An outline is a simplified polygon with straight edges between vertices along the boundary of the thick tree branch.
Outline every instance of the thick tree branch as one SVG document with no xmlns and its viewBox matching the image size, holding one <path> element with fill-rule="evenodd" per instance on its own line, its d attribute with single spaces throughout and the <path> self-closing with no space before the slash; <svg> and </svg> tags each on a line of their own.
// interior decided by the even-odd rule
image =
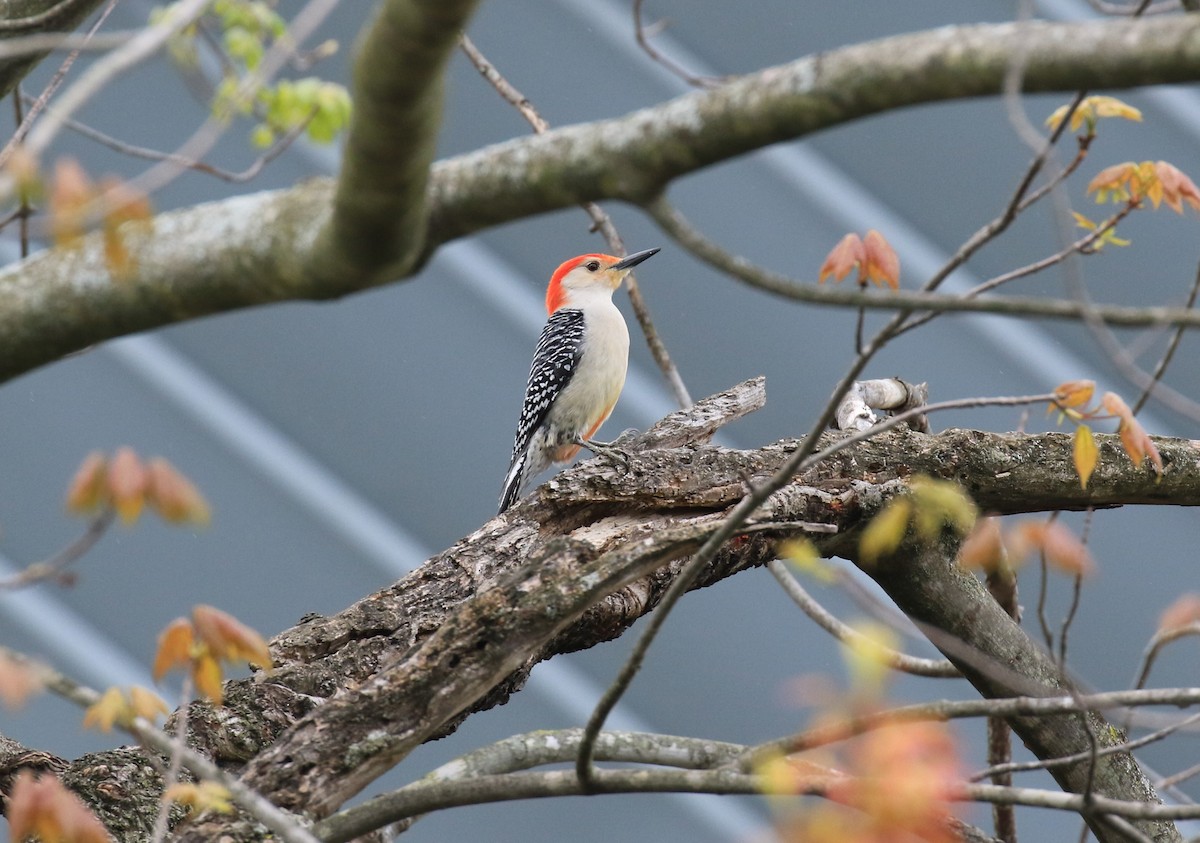
<svg viewBox="0 0 1200 843">
<path fill-rule="evenodd" d="M 477 0 L 383 0 L 358 46 L 354 79 L 355 108 L 335 197 L 333 214 L 314 251 L 313 277 L 320 279 L 330 293 L 345 292 L 408 274 L 425 241 L 427 184 L 441 118 L 445 66 Z"/>
<path fill-rule="evenodd" d="M 1126 86 L 1200 79 L 1200 17 L 1137 21 L 951 27 L 845 48 L 765 70 L 622 117 L 525 137 L 433 165 L 424 207 L 419 197 L 436 114 L 429 102 L 402 82 L 376 81 L 374 66 L 363 65 L 356 109 L 385 123 L 373 128 L 355 126 L 340 187 L 320 179 L 288 190 L 239 197 L 157 217 L 155 236 L 128 231 L 137 266 L 119 281 L 110 277 L 100 238 L 88 238 L 77 250 L 45 252 L 0 273 L 0 379 L 7 379 L 98 341 L 190 318 L 270 302 L 338 296 L 416 272 L 411 250 L 419 248 L 426 257 L 442 243 L 492 225 L 601 198 L 644 202 L 674 178 L 716 162 L 865 115 L 924 102 L 999 93 L 1002 73 L 1016 51 L 1028 49 L 1027 89 L 1037 91 Z M 426 27 L 451 50 L 450 24 L 469 12 L 469 2 L 458 0 L 444 18 L 438 3 Z M 1194 324 L 1192 314 L 1167 315 L 1153 310 L 1126 318 L 1125 324 Z M 414 61 L 433 88 L 440 77 L 440 48 L 425 50 Z M 366 42 L 372 51 L 385 50 L 374 27 Z M 371 184 L 387 184 L 391 193 L 366 190 Z M 399 57 L 381 63 L 396 71 Z"/>
</svg>

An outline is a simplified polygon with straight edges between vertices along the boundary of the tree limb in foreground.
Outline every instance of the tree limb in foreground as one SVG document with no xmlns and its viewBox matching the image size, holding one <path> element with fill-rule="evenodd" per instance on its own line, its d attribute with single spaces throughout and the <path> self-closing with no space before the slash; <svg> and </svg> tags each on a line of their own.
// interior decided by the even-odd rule
<svg viewBox="0 0 1200 843">
<path fill-rule="evenodd" d="M 628 473 L 601 457 L 562 473 L 500 518 L 495 518 L 397 583 L 332 616 L 311 618 L 276 637 L 272 649 L 279 668 L 271 675 L 227 683 L 227 705 L 217 710 L 197 702 L 190 712 L 194 743 L 228 768 L 246 764 L 242 778 L 284 807 L 324 817 L 421 742 L 451 732 L 469 713 L 503 703 L 519 689 L 537 661 L 616 637 L 655 603 L 689 555 L 744 493 L 746 478 L 766 477 L 797 445 L 789 439 L 746 452 L 703 445 L 719 424 L 762 404 L 761 378 L 699 403 L 693 413 L 679 412 L 624 444 L 631 450 Z M 1085 493 L 1074 472 L 1068 434 L 1023 435 L 952 430 L 935 436 L 896 430 L 838 454 L 775 494 L 745 533 L 725 548 L 702 577 L 701 586 L 775 558 L 778 541 L 802 533 L 807 523 L 834 525 L 839 533 L 809 536 L 823 552 L 855 558 L 857 528 L 916 471 L 960 479 L 983 509 L 1004 513 L 1144 503 L 1200 505 L 1197 444 L 1184 440 L 1156 439 L 1167 468 L 1160 483 L 1148 468 L 1134 469 L 1113 437 L 1098 436 L 1102 459 Z M 952 547 L 915 548 L 889 565 L 868 570 L 987 696 L 1060 694 L 1061 682 L 1040 649 L 997 607 L 978 581 L 952 567 Z M 1084 751 L 1082 717 L 1073 729 L 1046 731 L 1035 718 L 1014 719 L 1021 736 L 1040 758 Z M 1103 759 L 1112 775 L 1099 781 L 1096 792 L 1119 799 L 1151 799 L 1153 794 L 1122 753 Z M 218 825 L 181 829 L 182 839 L 210 840 Z M 119 773 L 83 759 L 72 766 L 104 779 Z M 250 829 L 231 822 L 218 827 L 238 839 L 256 839 Z M 1059 771 L 1064 788 L 1078 787 L 1079 765 Z"/>
</svg>

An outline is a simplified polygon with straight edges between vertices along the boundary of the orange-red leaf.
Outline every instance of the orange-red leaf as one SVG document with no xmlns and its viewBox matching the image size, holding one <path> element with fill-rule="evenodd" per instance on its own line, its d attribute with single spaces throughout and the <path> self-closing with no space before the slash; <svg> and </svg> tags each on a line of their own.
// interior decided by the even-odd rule
<svg viewBox="0 0 1200 843">
<path fill-rule="evenodd" d="M 186 618 L 176 618 L 160 634 L 153 669 L 153 676 L 156 681 L 160 680 L 165 673 L 177 667 L 190 664 L 196 643 L 192 625 Z"/>
<path fill-rule="evenodd" d="M 6 813 L 8 818 L 10 839 L 20 842 L 34 836 L 44 843 L 109 843 L 111 838 L 103 825 L 79 797 L 64 787 L 58 779 L 51 775 L 36 777 L 27 770 L 18 774 L 11 787 Z"/>
<path fill-rule="evenodd" d="M 1073 445 L 1073 459 L 1075 468 L 1080 478 L 1081 486 L 1085 490 L 1098 461 L 1098 450 L 1091 429 L 1086 425 L 1081 424 L 1076 428 Z"/>
<path fill-rule="evenodd" d="M 864 244 L 857 234 L 850 233 L 845 235 L 827 256 L 819 272 L 819 282 L 823 283 L 828 276 L 832 276 L 835 281 L 841 281 L 854 269 L 863 265 L 867 259 Z"/>
<path fill-rule="evenodd" d="M 1061 408 L 1076 408 L 1087 404 L 1091 399 L 1094 393 L 1095 381 L 1083 379 L 1065 382 L 1059 385 L 1054 391 L 1056 402 Z"/>
<path fill-rule="evenodd" d="M 872 229 L 868 231 L 863 242 L 865 254 L 865 269 L 860 271 L 870 281 L 880 286 L 885 284 L 892 289 L 899 289 L 899 258 L 889 242 L 877 231 Z"/>
<path fill-rule="evenodd" d="M 101 452 L 95 450 L 85 458 L 71 481 L 66 496 L 66 506 L 69 512 L 76 514 L 85 514 L 98 509 L 106 500 L 106 480 L 107 460 Z"/>
<path fill-rule="evenodd" d="M 193 624 L 198 636 L 210 649 L 216 658 L 233 661 L 242 660 L 266 669 L 271 669 L 272 663 L 266 643 L 261 635 L 229 614 L 211 606 L 201 604 L 194 607 L 192 612 Z"/>
<path fill-rule="evenodd" d="M 1073 532 L 1060 522 L 1028 522 L 1018 525 L 1011 534 L 1009 546 L 1021 548 L 1023 555 L 1030 550 L 1039 550 L 1049 565 L 1070 574 L 1081 576 L 1091 574 L 1096 567 L 1087 548 Z"/>
<path fill-rule="evenodd" d="M 0 700 L 8 707 L 12 709 L 20 708 L 32 694 L 41 690 L 42 683 L 35 670 L 29 665 L 11 657 L 6 653 L 0 651 Z"/>
<path fill-rule="evenodd" d="M 148 478 L 147 499 L 165 520 L 172 523 L 189 523 L 199 526 L 206 526 L 210 520 L 210 510 L 206 501 L 197 488 L 181 473 L 164 458 L 153 458 L 147 466 Z"/>
<path fill-rule="evenodd" d="M 1133 162 L 1125 162 L 1105 168 L 1089 182 L 1086 189 L 1088 193 L 1097 193 L 1096 200 L 1101 203 L 1111 197 L 1117 200 L 1125 200 L 1131 197 L 1130 185 L 1131 181 L 1137 181 L 1137 165 Z"/>
<path fill-rule="evenodd" d="M 999 520 L 994 517 L 984 517 L 977 521 L 974 528 L 961 545 L 959 553 L 959 564 L 969 570 L 981 570 L 985 572 L 993 572 L 1004 562 L 1006 553 L 999 525 Z"/>
<path fill-rule="evenodd" d="M 1157 632 L 1162 633 L 1170 633 L 1195 624 L 1200 623 L 1200 594 L 1190 592 L 1182 595 L 1164 610 L 1160 618 Z"/>
<path fill-rule="evenodd" d="M 80 164 L 73 159 L 65 158 L 56 162 L 54 182 L 49 201 L 49 221 L 51 234 L 55 245 L 69 247 L 78 243 L 86 228 L 88 207 L 95 196 L 96 188 Z"/>
<path fill-rule="evenodd" d="M 108 492 L 115 508 L 124 523 L 131 524 L 136 520 L 143 509 L 148 481 L 148 476 L 145 466 L 135 452 L 130 447 L 122 447 L 117 451 L 108 467 L 107 476 Z"/>
<path fill-rule="evenodd" d="M 1102 398 L 1101 403 L 1105 410 L 1118 418 L 1118 432 L 1123 448 L 1136 467 L 1140 467 L 1143 461 L 1149 457 L 1157 475 L 1161 477 L 1163 472 L 1163 461 L 1156 447 L 1148 434 L 1121 397 L 1115 393 L 1107 392 Z"/>
<path fill-rule="evenodd" d="M 1200 191 L 1192 180 L 1185 174 L 1168 162 L 1159 161 L 1154 164 L 1154 170 L 1162 189 L 1163 200 L 1173 211 L 1183 214 L 1183 204 L 1187 203 L 1193 210 L 1200 211 Z"/>
</svg>

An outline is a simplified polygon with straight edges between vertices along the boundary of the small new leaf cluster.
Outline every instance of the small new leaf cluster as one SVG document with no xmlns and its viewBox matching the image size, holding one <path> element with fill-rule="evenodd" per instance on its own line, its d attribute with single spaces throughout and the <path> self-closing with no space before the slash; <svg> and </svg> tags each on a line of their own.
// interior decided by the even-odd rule
<svg viewBox="0 0 1200 843">
<path fill-rule="evenodd" d="M 223 673 L 220 662 L 242 663 L 246 662 L 269 671 L 273 665 L 266 643 L 261 635 L 229 614 L 210 606 L 201 604 L 193 608 L 191 618 L 177 618 L 168 625 L 160 635 L 152 674 L 156 681 L 172 669 L 181 667 L 188 670 L 198 691 L 218 706 L 223 702 Z"/>
<path fill-rule="evenodd" d="M 1171 164 L 1161 161 L 1126 162 L 1108 167 L 1096 175 L 1087 186 L 1088 193 L 1094 193 L 1096 201 L 1101 204 L 1109 201 L 1141 203 L 1148 199 L 1156 210 L 1163 203 L 1178 214 L 1182 214 L 1185 204 L 1200 213 L 1200 191 L 1190 177 Z"/>
<path fill-rule="evenodd" d="M 129 244 L 127 223 L 140 225 L 144 234 L 151 229 L 152 209 L 148 198 L 115 177 L 107 177 L 97 182 L 93 181 L 78 162 L 70 158 L 62 158 L 56 164 L 48 204 L 48 224 L 53 242 L 58 247 L 73 248 L 78 246 L 87 232 L 97 225 L 102 233 L 106 266 L 116 280 L 128 278 L 136 269 L 136 259 Z M 18 164 L 9 166 L 26 197 L 38 196 L 42 191 L 41 181 L 35 164 L 25 156 L 13 158 Z"/>
<path fill-rule="evenodd" d="M 217 0 L 198 26 L 216 26 L 227 58 L 225 74 L 216 87 L 212 108 L 214 116 L 227 120 L 236 115 L 253 116 L 258 120 L 251 133 L 251 141 L 260 148 L 270 147 L 282 136 L 303 128 L 309 139 L 319 143 L 330 143 L 348 126 L 351 109 L 350 95 L 344 86 L 317 78 L 281 79 L 272 83 L 258 76 L 268 50 L 279 48 L 294 52 L 285 22 L 271 3 L 260 0 Z M 186 28 L 174 41 L 171 48 L 176 61 L 187 67 L 197 66 L 197 26 Z M 306 65 L 337 52 L 337 42 L 327 41 L 295 60 Z"/>
<path fill-rule="evenodd" d="M 1091 428 L 1085 421 L 1095 419 L 1114 418 L 1118 420 L 1118 433 L 1123 449 L 1136 467 L 1140 468 L 1144 460 L 1149 459 L 1157 477 L 1161 478 L 1164 468 L 1162 458 L 1152 440 L 1124 400 L 1117 393 L 1107 392 L 1102 396 L 1098 405 L 1090 407 L 1096 385 L 1090 380 L 1076 380 L 1060 384 L 1055 391 L 1055 398 L 1047 412 L 1060 411 L 1060 419 L 1069 418 L 1077 424 L 1073 445 L 1073 460 L 1082 488 L 1086 488 L 1099 459 L 1099 453 Z"/>
<path fill-rule="evenodd" d="M 960 547 L 958 560 L 961 567 L 970 570 L 978 570 L 989 574 L 1018 567 L 1034 552 L 1038 552 L 1049 566 L 1072 575 L 1081 576 L 1091 574 L 1095 569 L 1095 564 L 1085 544 L 1067 527 L 1059 521 L 1027 521 L 1019 523 L 1002 532 L 998 517 L 982 517 Z"/>
<path fill-rule="evenodd" d="M 1078 131 L 1086 122 L 1088 138 L 1094 136 L 1097 121 L 1101 118 L 1115 117 L 1137 122 L 1142 122 L 1142 113 L 1137 109 L 1114 97 L 1102 95 L 1094 95 L 1084 98 L 1071 114 L 1069 129 L 1073 132 Z M 1071 108 L 1068 104 L 1056 109 L 1044 122 L 1052 129 L 1057 129 Z"/>
<path fill-rule="evenodd" d="M 71 482 L 66 495 L 67 510 L 74 514 L 89 514 L 109 509 L 115 510 L 125 524 L 136 522 L 147 503 L 165 520 L 170 523 L 206 526 L 212 517 L 207 502 L 192 482 L 164 458 L 156 457 L 145 463 L 130 447 L 121 447 L 110 459 L 100 452 L 93 452 L 84 459 Z"/>
<path fill-rule="evenodd" d="M 885 285 L 894 290 L 899 288 L 899 259 L 889 242 L 877 231 L 870 229 L 862 239 L 855 233 L 846 234 L 827 256 L 819 271 L 819 283 L 823 283 L 827 277 L 832 276 L 836 282 L 840 282 L 854 269 L 858 269 L 858 285 L 864 289 L 870 282 L 881 287 Z"/>
<path fill-rule="evenodd" d="M 199 813 L 205 811 L 214 811 L 218 813 L 232 813 L 233 807 L 229 790 L 218 782 L 203 781 L 198 783 L 184 782 L 176 782 L 166 789 L 162 800 L 183 806 L 191 813 Z"/>
<path fill-rule="evenodd" d="M 127 691 L 114 686 L 107 689 L 98 701 L 87 708 L 83 721 L 84 728 L 96 728 L 107 733 L 115 725 L 126 729 L 136 717 L 153 722 L 159 716 L 168 714 L 169 710 L 165 702 L 156 693 L 140 686 L 131 686 Z"/>
<path fill-rule="evenodd" d="M 908 494 L 896 497 L 887 503 L 863 530 L 859 543 L 860 560 L 866 564 L 873 564 L 879 559 L 896 552 L 911 527 L 919 541 L 929 543 L 938 539 L 945 528 L 961 536 L 969 533 L 978 515 L 977 507 L 956 483 L 918 475 L 911 480 Z"/>
</svg>

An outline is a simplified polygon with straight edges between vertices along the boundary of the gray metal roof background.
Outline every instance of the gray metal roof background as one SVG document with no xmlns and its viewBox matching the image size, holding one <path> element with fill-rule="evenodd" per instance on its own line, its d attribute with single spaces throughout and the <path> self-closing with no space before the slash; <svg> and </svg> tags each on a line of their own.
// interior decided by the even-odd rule
<svg viewBox="0 0 1200 843">
<path fill-rule="evenodd" d="M 145 454 L 164 454 L 196 480 L 215 506 L 214 526 L 195 534 L 146 523 L 114 532 L 83 562 L 78 586 L 0 595 L 0 642 L 46 657 L 93 685 L 144 682 L 156 634 L 197 601 L 217 605 L 270 634 L 309 612 L 331 613 L 388 582 L 492 516 L 536 331 L 545 279 L 561 258 L 599 247 L 581 212 L 565 212 L 502 227 L 443 249 L 418 279 L 332 303 L 277 306 L 207 319 L 115 342 L 24 377 L 0 389 L 0 554 L 9 566 L 40 558 L 71 539 L 80 526 L 59 513 L 66 480 L 87 451 L 129 443 Z M 859 122 L 727 163 L 673 185 L 670 195 L 699 226 L 729 248 L 806 280 L 844 231 L 880 228 L 899 249 L 906 286 L 917 284 L 1005 201 L 1028 157 L 996 99 L 922 107 Z M 853 315 L 778 302 L 715 274 L 681 252 L 633 209 L 611 208 L 630 248 L 665 247 L 638 275 L 659 328 L 694 396 L 706 395 L 755 374 L 768 375 L 768 407 L 726 432 L 728 443 L 749 446 L 805 431 L 851 356 Z M 787 698 L 787 680 L 805 672 L 841 672 L 837 651 L 759 570 L 685 600 L 612 724 L 743 741 L 763 740 L 802 727 L 810 715 Z M 636 49 L 624 0 L 514 0 L 483 5 L 470 30 L 480 49 L 558 125 L 620 114 L 679 94 L 684 86 Z M 803 4 L 773 0 L 711 8 L 662 0 L 646 10 L 673 23 L 655 44 L 699 72 L 737 73 L 872 37 L 952 23 L 1007 19 L 1011 4 L 969 2 Z M 1085 679 L 1105 688 L 1126 685 L 1161 607 L 1196 583 L 1192 512 L 1123 511 L 1099 514 L 1091 533 L 1101 569 L 1072 632 L 1071 662 Z M 948 316 L 894 344 L 870 373 L 929 380 L 935 398 L 1042 391 L 1069 377 L 1091 377 L 1128 395 L 1135 390 L 1117 379 L 1083 330 L 1063 325 Z M 406 836 L 420 842 L 486 836 L 494 840 L 579 839 L 729 840 L 746 838 L 769 817 L 759 799 L 650 796 L 505 805 L 450 812 L 423 820 Z M 622 641 L 538 667 L 526 692 L 406 760 L 393 780 L 413 779 L 460 752 L 518 731 L 581 724 L 630 645 Z M 1159 212 L 1122 225 L 1136 245 L 1085 265 L 1093 295 L 1104 301 L 1180 300 L 1194 272 L 1197 221 Z M 1105 124 L 1084 173 L 1123 159 L 1164 158 L 1200 178 L 1200 96 L 1189 88 L 1128 95 L 1146 114 L 1146 124 Z M 139 69 L 83 114 L 85 120 L 122 138 L 170 150 L 204 114 L 163 62 Z M 451 76 L 442 154 L 450 155 L 526 132 L 521 119 L 459 59 Z M 0 733 L 69 756 L 113 741 L 78 729 L 78 712 L 41 698 L 20 714 L 0 710 Z M 1003 271 L 1056 249 L 1050 218 L 1034 212 L 977 257 L 955 283 Z M 606 431 L 645 426 L 671 408 L 670 396 L 636 338 L 630 383 Z M 303 147 L 284 155 L 255 186 L 265 188 L 336 169 L 336 153 Z M 224 183 L 190 174 L 156 197 L 162 209 L 230 194 Z M 74 139 L 62 144 L 93 172 L 135 173 L 139 164 Z M 1019 415 L 993 410 L 936 419 L 935 425 L 1014 429 Z M 369 4 L 343 3 L 327 32 L 349 47 Z M 1195 340 L 1186 339 L 1169 382 L 1198 396 Z M 1181 647 L 1154 674 L 1169 684 L 1191 684 L 1195 653 Z M 1151 431 L 1196 437 L 1195 424 L 1152 405 L 1144 420 Z M 901 681 L 897 696 L 972 694 L 967 686 Z M 231 167 L 249 159 L 243 127 L 235 127 L 217 153 Z M 1036 813 L 1026 839 L 1050 839 L 1077 824 Z M 123 0 L 112 26 L 144 22 L 149 3 Z M 1167 769 L 1185 765 L 1195 746 L 1183 742 L 1153 758 Z M 1040 2 L 1046 16 L 1085 15 L 1083 1 Z M 1020 290 L 1064 293 L 1058 274 L 1026 281 Z M 1026 103 L 1035 122 L 1065 98 L 1036 97 Z M 848 616 L 857 612 L 843 596 L 819 595 Z M 1055 583 L 1052 619 L 1061 611 L 1065 584 Z M 345 75 L 346 50 L 325 72 Z"/>
</svg>

